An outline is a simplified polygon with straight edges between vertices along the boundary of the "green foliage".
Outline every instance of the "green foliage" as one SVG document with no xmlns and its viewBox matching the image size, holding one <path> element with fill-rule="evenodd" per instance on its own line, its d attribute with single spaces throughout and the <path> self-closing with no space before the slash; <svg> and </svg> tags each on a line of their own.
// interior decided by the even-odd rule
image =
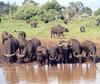
<svg viewBox="0 0 100 84">
<path fill-rule="evenodd" d="M 95 11 L 94 15 L 96 16 L 100 15 L 100 8 L 99 8 Z"/>
<path fill-rule="evenodd" d="M 79 12 L 82 14 L 86 13 L 87 14 L 90 16 L 92 15 L 92 11 L 89 7 L 85 7 Z"/>
<path fill-rule="evenodd" d="M 51 2 L 48 1 L 46 4 L 45 3 L 42 7 L 43 11 L 42 18 L 43 20 L 43 17 L 47 17 L 49 21 L 52 21 L 56 19 L 58 14 L 59 16 L 61 12 L 62 14 L 62 8 L 65 8 L 63 7 L 55 0 Z"/>
<path fill-rule="evenodd" d="M 30 17 L 35 16 L 36 16 L 37 12 L 38 14 L 39 9 L 38 5 L 33 5 L 33 3 L 27 3 L 23 5 L 18 9 L 18 12 L 17 10 L 15 17 L 16 15 L 16 19 L 24 19 L 24 20 L 28 17 L 32 18 Z"/>
<path fill-rule="evenodd" d="M 7 4 L 3 2 L 0 2 L 0 15 L 5 15 L 3 14 L 8 15 L 12 15 L 16 12 L 17 8 L 17 7 L 16 3 L 12 4 L 11 4 L 8 2 Z"/>
<path fill-rule="evenodd" d="M 7 3 L 6 5 L 4 2 L 0 2 L 0 14 L 8 14 L 9 12 L 9 6 L 11 6 Z"/>
<path fill-rule="evenodd" d="M 48 0 L 48 2 L 41 6 L 33 0 L 24 0 L 23 4 L 19 7 L 15 4 L 17 3 L 11 4 L 9 3 L 5 4 L 4 2 L 0 2 L 0 16 L 3 15 L 8 15 L 13 18 L 13 17 L 17 19 L 18 20 L 24 20 L 29 19 L 31 18 L 35 20 L 39 20 L 39 21 L 44 19 L 45 17 L 50 21 L 54 21 L 55 19 L 59 19 L 63 20 L 64 18 L 69 19 L 73 18 L 73 17 L 81 15 L 86 13 L 88 15 L 92 15 L 92 10 L 88 7 L 84 7 L 83 3 L 81 2 L 71 2 L 70 1 L 69 6 L 66 7 L 66 8 L 60 5 L 57 1 L 58 0 Z M 95 15 L 100 15 L 100 9 L 98 9 L 95 13 Z"/>
<path fill-rule="evenodd" d="M 36 21 L 40 21 L 40 18 L 42 17 L 35 15 L 37 16 L 32 16 L 34 17 L 30 18 Z"/>
<path fill-rule="evenodd" d="M 60 4 L 56 1 L 50 2 L 48 2 L 40 8 L 37 3 L 36 5 L 34 1 L 32 3 L 32 0 L 25 0 L 23 5 L 19 8 L 18 9 L 18 10 L 15 15 L 17 20 L 18 18 L 19 20 L 24 19 L 24 20 L 28 18 L 33 18 L 31 19 L 39 20 L 39 17 L 41 21 L 44 17 L 47 17 L 49 21 L 51 21 L 55 20 L 56 16 L 57 13 L 61 12 L 61 8 Z"/>
<path fill-rule="evenodd" d="M 43 5 L 43 8 L 47 11 L 51 9 L 55 9 L 56 11 L 60 11 L 62 8 L 60 4 L 56 1 L 49 2 L 49 0 L 47 3 Z"/>
<path fill-rule="evenodd" d="M 42 19 L 45 17 L 47 17 L 49 21 L 51 21 L 55 20 L 56 12 L 54 9 L 50 9 L 48 12 L 46 11 L 45 10 L 41 18 Z"/>
<path fill-rule="evenodd" d="M 37 5 L 39 4 L 32 0 L 24 0 L 23 4 L 30 3 L 32 3 L 33 5 Z"/>
<path fill-rule="evenodd" d="M 68 7 L 66 7 L 65 14 L 69 15 L 68 16 L 68 19 L 70 19 L 75 16 L 78 15 L 86 13 L 86 14 L 90 16 L 91 14 L 92 16 L 92 10 L 88 7 L 84 7 L 83 3 L 81 2 L 70 2 Z"/>
<path fill-rule="evenodd" d="M 70 18 L 71 18 L 77 14 L 79 14 L 79 13 L 84 7 L 83 3 L 81 2 L 70 2 L 68 7 L 66 8 L 65 12 L 68 13 L 69 17 Z"/>
<path fill-rule="evenodd" d="M 16 13 L 18 6 L 17 7 L 16 3 L 12 4 L 10 4 L 10 13 L 12 16 Z"/>
</svg>

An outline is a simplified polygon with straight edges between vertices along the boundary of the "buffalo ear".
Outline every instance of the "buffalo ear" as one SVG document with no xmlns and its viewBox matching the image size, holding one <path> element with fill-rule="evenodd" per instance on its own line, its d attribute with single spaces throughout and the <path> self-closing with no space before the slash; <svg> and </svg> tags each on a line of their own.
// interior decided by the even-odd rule
<svg viewBox="0 0 100 84">
<path fill-rule="evenodd" d="M 72 46 L 73 45 L 71 41 L 69 41 L 69 45 Z"/>
<path fill-rule="evenodd" d="M 68 41 L 68 48 L 72 49 L 73 43 L 70 41 Z"/>
</svg>

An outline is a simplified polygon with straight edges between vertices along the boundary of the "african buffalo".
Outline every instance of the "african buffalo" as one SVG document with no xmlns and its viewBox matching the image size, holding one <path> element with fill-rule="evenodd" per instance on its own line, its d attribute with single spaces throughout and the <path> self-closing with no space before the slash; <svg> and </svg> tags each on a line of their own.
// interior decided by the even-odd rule
<svg viewBox="0 0 100 84">
<path fill-rule="evenodd" d="M 80 44 L 81 43 L 77 40 L 75 39 L 71 39 L 68 41 L 64 41 L 64 40 L 59 42 L 57 45 L 58 45 L 57 49 L 58 47 L 58 52 L 61 56 L 62 54 L 61 61 L 64 63 L 69 62 L 70 58 L 72 61 L 70 62 L 75 62 L 75 57 L 79 54 L 81 53 Z"/>
<path fill-rule="evenodd" d="M 15 30 L 14 32 L 18 33 L 18 37 L 21 37 L 26 38 L 26 33 L 23 31 L 19 31 Z"/>
<path fill-rule="evenodd" d="M 3 45 L 4 45 L 4 54 L 7 58 L 8 59 L 8 62 L 12 63 L 12 62 L 16 62 L 17 59 L 16 52 L 19 46 L 19 43 L 18 40 L 14 37 L 6 32 L 3 32 L 2 37 L 3 38 Z M 8 36 L 6 36 L 8 34 Z M 5 38 L 6 38 L 6 39 Z M 5 40 L 4 40 L 5 39 Z"/>
<path fill-rule="evenodd" d="M 27 40 L 25 38 L 21 37 L 18 38 L 19 46 L 19 54 L 23 54 L 22 53 L 24 49 L 27 44 Z"/>
<path fill-rule="evenodd" d="M 26 37 L 26 33 L 23 31 L 16 31 L 16 30 L 14 31 L 18 33 L 18 35 L 19 47 L 19 54 L 21 54 L 23 50 L 27 43 Z"/>
<path fill-rule="evenodd" d="M 74 62 L 75 62 L 75 59 L 76 57 L 80 58 L 81 56 L 80 55 L 82 52 L 80 42 L 76 39 L 71 39 L 68 41 L 69 45 L 69 54 L 71 54 Z"/>
<path fill-rule="evenodd" d="M 85 27 L 83 26 L 80 27 L 80 32 L 85 32 Z"/>
<path fill-rule="evenodd" d="M 34 38 L 32 39 L 28 41 L 27 40 L 27 45 L 25 46 L 21 55 L 19 55 L 19 57 L 23 57 L 23 59 L 26 58 L 28 58 L 28 61 L 35 60 L 36 60 L 36 48 L 41 45 L 40 39 L 39 41 L 37 38 Z"/>
<path fill-rule="evenodd" d="M 38 46 L 36 50 L 36 52 L 37 62 L 42 65 L 44 64 L 48 64 L 48 49 L 46 47 L 42 46 Z"/>
<path fill-rule="evenodd" d="M 99 26 L 100 24 L 100 18 L 96 19 L 96 26 Z"/>
<path fill-rule="evenodd" d="M 68 23 L 68 19 L 64 19 L 64 23 L 67 24 Z"/>
<path fill-rule="evenodd" d="M 36 21 L 32 20 L 31 23 L 31 28 L 36 28 L 38 23 Z"/>
<path fill-rule="evenodd" d="M 58 56 L 57 51 L 57 47 L 50 47 L 48 50 L 48 54 L 49 58 L 48 56 L 49 60 L 49 64 L 54 65 L 58 64 L 57 63 Z"/>
<path fill-rule="evenodd" d="M 42 17 L 44 18 L 42 19 L 44 23 L 48 23 L 49 21 L 50 20 L 46 17 Z"/>
<path fill-rule="evenodd" d="M 0 23 L 2 21 L 0 17 Z"/>
<path fill-rule="evenodd" d="M 85 41 L 81 43 L 81 48 L 82 52 L 85 52 L 83 53 L 84 55 L 87 59 L 88 60 L 89 60 L 91 56 L 92 57 L 94 62 L 96 58 L 96 47 L 95 43 L 89 40 L 85 40 Z"/>
<path fill-rule="evenodd" d="M 57 45 L 57 52 L 59 56 L 60 63 L 66 63 L 67 62 L 69 58 L 68 51 L 68 42 L 64 40 L 62 40 L 58 42 Z"/>
<path fill-rule="evenodd" d="M 65 28 L 58 24 L 59 25 L 54 26 L 51 30 L 51 39 L 53 35 L 55 38 L 55 35 L 58 35 L 58 38 L 61 36 L 65 37 L 64 36 L 63 32 L 64 34 L 64 32 L 68 32 L 70 31 L 66 28 Z"/>
<path fill-rule="evenodd" d="M 8 32 L 4 31 L 2 34 L 2 44 L 4 44 L 4 41 L 8 39 L 9 37 L 9 36 Z"/>
</svg>

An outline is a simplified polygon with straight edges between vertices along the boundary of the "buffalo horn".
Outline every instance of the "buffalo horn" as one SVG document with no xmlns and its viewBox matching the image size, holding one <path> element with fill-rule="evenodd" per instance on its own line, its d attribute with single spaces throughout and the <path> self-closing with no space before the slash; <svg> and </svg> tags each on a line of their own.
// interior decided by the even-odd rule
<svg viewBox="0 0 100 84">
<path fill-rule="evenodd" d="M 38 47 L 38 51 L 42 51 L 42 48 Z"/>
<path fill-rule="evenodd" d="M 57 44 L 58 46 L 62 46 L 63 45 L 58 42 Z"/>
<path fill-rule="evenodd" d="M 49 59 L 52 60 L 54 58 L 51 56 L 49 56 Z"/>
<path fill-rule="evenodd" d="M 24 55 L 19 55 L 18 53 L 18 57 L 24 57 Z"/>
<path fill-rule="evenodd" d="M 89 54 L 92 58 L 94 56 L 94 52 L 93 55 L 91 51 Z"/>
<path fill-rule="evenodd" d="M 5 52 L 4 56 L 9 57 L 16 55 L 16 53 L 10 54 L 6 54 Z"/>
<path fill-rule="evenodd" d="M 69 45 L 72 46 L 72 42 L 70 41 L 69 40 Z"/>
<path fill-rule="evenodd" d="M 75 54 L 76 52 L 77 51 L 73 52 L 73 54 L 76 58 L 78 56 Z"/>
</svg>

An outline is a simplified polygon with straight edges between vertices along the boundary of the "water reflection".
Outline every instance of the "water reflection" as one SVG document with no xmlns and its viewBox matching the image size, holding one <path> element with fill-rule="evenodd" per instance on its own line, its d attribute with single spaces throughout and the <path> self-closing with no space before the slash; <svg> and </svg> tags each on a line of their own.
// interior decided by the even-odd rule
<svg viewBox="0 0 100 84">
<path fill-rule="evenodd" d="M 87 84 L 85 83 L 92 84 L 98 84 L 98 82 L 100 78 L 100 72 L 98 70 L 100 70 L 100 67 L 99 69 L 98 65 L 100 65 L 100 64 L 94 65 L 96 64 L 81 64 L 83 65 L 79 64 L 71 64 L 59 65 L 56 67 L 57 66 L 50 67 L 52 66 L 47 67 L 49 66 L 41 66 L 30 64 L 25 64 L 21 65 L 16 65 L 18 66 L 12 65 L 1 67 L 0 68 L 0 84 L 81 84 L 79 83 L 83 84 Z M 98 67 L 98 69 L 96 68 Z"/>
<path fill-rule="evenodd" d="M 96 79 L 96 65 L 94 64 L 90 64 L 89 66 L 87 65 L 83 68 L 82 72 L 82 76 L 84 80 L 91 80 L 89 79 L 93 80 L 91 79 Z"/>
<path fill-rule="evenodd" d="M 7 66 L 2 69 L 4 69 L 4 73 L 7 83 L 8 84 L 18 84 L 18 80 L 19 82 L 16 70 L 17 69 L 13 66 Z"/>
</svg>

